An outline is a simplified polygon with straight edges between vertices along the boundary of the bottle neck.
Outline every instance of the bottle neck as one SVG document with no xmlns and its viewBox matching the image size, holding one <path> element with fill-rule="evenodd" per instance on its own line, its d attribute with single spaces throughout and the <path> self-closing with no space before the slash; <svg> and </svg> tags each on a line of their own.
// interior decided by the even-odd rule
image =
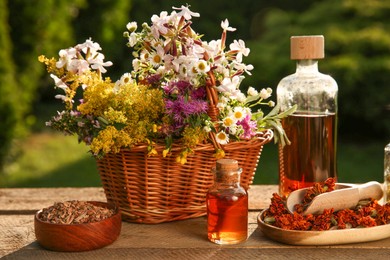
<svg viewBox="0 0 390 260">
<path fill-rule="evenodd" d="M 296 72 L 299 73 L 303 73 L 307 74 L 312 73 L 318 73 L 318 60 L 298 60 L 296 64 Z"/>
<path fill-rule="evenodd" d="M 216 186 L 217 185 L 237 186 L 241 185 L 240 184 L 241 169 L 240 169 L 236 171 L 215 171 L 214 178 Z"/>
</svg>

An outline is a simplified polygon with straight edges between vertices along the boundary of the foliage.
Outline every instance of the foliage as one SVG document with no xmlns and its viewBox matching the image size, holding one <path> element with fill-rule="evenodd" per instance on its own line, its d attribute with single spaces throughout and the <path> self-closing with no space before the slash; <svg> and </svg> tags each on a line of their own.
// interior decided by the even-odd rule
<svg viewBox="0 0 390 260">
<path fill-rule="evenodd" d="M 320 62 L 320 70 L 333 76 L 339 84 L 339 111 L 340 133 L 344 133 L 344 137 L 349 137 L 355 133 L 359 136 L 366 136 L 368 132 L 380 136 L 390 132 L 390 112 L 388 106 L 390 102 L 390 92 L 388 88 L 390 69 L 390 25 L 389 21 L 390 9 L 390 1 L 327 0 L 314 5 L 303 12 L 290 12 L 279 9 L 269 10 L 265 25 L 266 30 L 260 39 L 248 43 L 255 54 L 248 59 L 259 70 L 253 72 L 258 76 L 257 80 L 269 80 L 275 87 L 281 78 L 294 72 L 294 64 L 289 59 L 289 36 L 296 35 L 320 34 L 325 36 L 326 59 Z M 371 134 L 366 138 L 373 138 Z"/>
<path fill-rule="evenodd" d="M 242 40 L 236 40 L 227 47 L 226 42 L 226 33 L 236 29 L 231 27 L 227 19 L 221 22 L 222 32 L 221 40 L 201 41 L 201 36 L 192 29 L 192 17 L 201 16 L 191 11 L 184 5 L 169 13 L 165 11 L 152 16 L 152 26 L 143 22 L 141 31 L 137 33 L 137 22 L 127 23 L 128 31 L 124 34 L 128 39 L 128 46 L 133 48 L 133 71 L 125 74 L 115 83 L 101 75 L 112 62 L 105 62 L 100 45 L 90 40 L 59 52 L 59 59 L 48 59 L 41 55 L 40 61 L 45 63 L 56 87 L 66 93 L 55 96 L 65 102 L 65 109 L 51 120 L 48 125 L 63 132 L 78 135 L 80 140 L 89 145 L 94 155 L 99 156 L 109 153 L 115 153 L 126 147 L 130 148 L 140 143 L 148 143 L 149 155 L 155 155 L 154 143 L 165 139 L 166 149 L 163 153 L 164 157 L 171 152 L 172 142 L 181 142 L 183 149 L 177 158 L 178 162 L 185 163 L 187 156 L 197 144 L 208 141 L 213 143 L 216 149 L 216 157 L 224 157 L 223 145 L 231 141 L 248 140 L 256 137 L 258 131 L 269 129 L 276 129 L 275 135 L 283 144 L 287 140 L 279 120 L 293 112 L 294 108 L 279 115 L 277 106 L 267 117 L 260 109 L 252 112 L 251 107 L 258 105 L 275 106 L 274 101 L 264 102 L 272 93 L 272 89 L 264 89 L 259 92 L 253 88 L 248 89 L 248 97 L 239 88 L 241 82 L 253 67 L 242 62 L 244 56 L 248 56 L 250 51 Z M 74 109 L 75 97 L 78 90 L 82 91 L 82 99 Z M 209 105 L 217 107 L 220 113 L 208 114 Z"/>
<path fill-rule="evenodd" d="M 289 36 L 296 34 L 324 34 L 326 39 L 326 59 L 320 62 L 320 70 L 333 76 L 339 84 L 340 132 L 342 139 L 355 134 L 358 140 L 389 134 L 389 91 L 387 91 L 389 66 L 389 1 L 327 0 L 275 1 L 257 0 L 213 0 L 187 0 L 192 8 L 200 12 L 205 19 L 200 19 L 194 27 L 198 31 L 205 32 L 204 39 L 209 40 L 220 36 L 220 31 L 216 25 L 226 16 L 237 29 L 233 38 L 243 39 L 251 49 L 251 54 L 246 61 L 254 65 L 253 76 L 243 81 L 243 87 L 262 84 L 274 88 L 282 77 L 294 71 L 294 64 L 289 59 Z M 119 47 L 125 40 L 114 36 L 121 32 L 124 22 L 128 19 L 146 21 L 152 13 L 180 5 L 183 1 L 173 0 L 35 0 L 2 0 L 0 13 L 1 47 L 0 54 L 5 62 L 1 65 L 0 108 L 1 127 L 8 129 L 0 134 L 5 140 L 0 142 L 0 158 L 8 153 L 7 147 L 12 136 L 19 136 L 35 122 L 34 108 L 41 102 L 48 103 L 54 92 L 49 90 L 50 83 L 47 77 L 43 77 L 44 69 L 36 61 L 36 56 L 44 51 L 47 55 L 52 56 L 63 46 L 70 46 L 83 39 L 91 37 L 101 43 L 103 48 L 115 65 L 110 75 L 118 76 L 117 72 L 129 69 L 128 60 L 124 54 L 127 50 L 125 46 Z"/>
<path fill-rule="evenodd" d="M 76 15 L 74 11 L 84 3 L 84 0 L 71 1 L 63 0 L 32 1 L 14 0 L 9 2 L 8 7 L 10 14 L 9 19 L 9 23 L 11 27 L 10 36 L 14 45 L 12 56 L 16 66 L 18 97 L 17 101 L 20 116 L 24 121 L 28 121 L 30 125 L 34 119 L 31 115 L 31 109 L 41 82 L 41 79 L 44 72 L 35 59 L 43 50 L 52 56 L 62 44 L 70 44 L 74 38 L 72 27 L 70 25 L 72 19 Z"/>
<path fill-rule="evenodd" d="M 0 35 L 2 35 L 0 38 L 0 59 L 3 61 L 11 61 L 7 63 L 3 62 L 0 63 L 0 116 L 1 120 L 0 127 L 0 173 L 3 166 L 3 164 L 12 140 L 14 136 L 14 131 L 17 124 L 16 103 L 12 101 L 16 99 L 16 94 L 14 90 L 16 87 L 16 82 L 14 76 L 14 72 L 15 68 L 11 58 L 11 43 L 9 35 L 9 28 L 6 22 L 8 15 L 5 1 L 0 1 Z"/>
<path fill-rule="evenodd" d="M 90 37 L 95 41 L 100 43 L 106 54 L 114 64 L 113 70 L 108 72 L 109 76 L 114 77 L 118 77 L 125 68 L 128 67 L 128 60 L 124 58 L 127 52 L 127 48 L 124 44 L 124 39 L 117 36 L 122 34 L 124 25 L 126 24 L 129 19 L 129 15 L 133 1 L 129 0 L 87 0 L 85 6 L 81 8 L 77 17 L 72 20 L 72 27 L 75 28 L 75 38 L 77 42 L 81 42 Z"/>
<path fill-rule="evenodd" d="M 3 61 L 0 72 L 1 81 L 0 96 L 0 117 L 2 121 L 0 127 L 7 129 L 1 131 L 0 154 L 0 162 L 5 160 L 5 156 L 10 153 L 8 147 L 14 138 L 22 138 L 28 133 L 36 118 L 33 110 L 39 100 L 44 102 L 47 91 L 48 80 L 43 77 L 44 70 L 36 61 L 36 56 L 44 51 L 49 55 L 54 55 L 61 46 L 73 44 L 76 40 L 79 30 L 75 32 L 73 28 L 74 23 L 80 24 L 88 18 L 76 22 L 81 10 L 87 7 L 87 3 L 96 3 L 86 0 L 77 0 L 73 1 L 63 0 L 32 0 L 28 1 L 20 0 L 1 1 L 1 19 L 0 23 L 1 37 L 1 46 L 0 55 Z M 103 22 L 108 25 L 104 29 L 104 35 L 109 35 L 112 24 L 118 22 L 119 18 L 127 15 L 131 1 L 125 0 L 117 0 L 114 4 L 109 0 L 111 6 L 117 10 L 106 9 L 107 14 Z M 88 27 L 92 30 L 103 27 L 97 25 Z M 89 10 L 89 15 L 95 14 L 99 15 L 105 11 L 103 10 L 98 14 Z M 98 6 L 101 2 L 95 1 Z M 96 8 L 95 5 L 89 8 Z M 108 20 L 113 20 L 109 24 Z"/>
</svg>

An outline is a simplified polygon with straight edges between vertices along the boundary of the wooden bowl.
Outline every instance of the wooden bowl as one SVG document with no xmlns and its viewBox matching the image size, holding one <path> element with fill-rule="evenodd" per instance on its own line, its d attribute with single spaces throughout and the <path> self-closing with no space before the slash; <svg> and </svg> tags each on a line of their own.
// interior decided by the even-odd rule
<svg viewBox="0 0 390 260">
<path fill-rule="evenodd" d="M 55 251 L 64 251 L 71 252 L 86 251 L 101 248 L 114 242 L 120 234 L 122 221 L 120 211 L 115 205 L 102 202 L 88 201 L 88 202 L 97 206 L 105 207 L 111 209 L 115 209 L 115 214 L 108 218 L 98 222 L 78 224 L 56 224 L 43 221 L 40 219 L 41 209 L 35 215 L 34 224 L 36 239 L 41 246 L 47 249 Z"/>
</svg>

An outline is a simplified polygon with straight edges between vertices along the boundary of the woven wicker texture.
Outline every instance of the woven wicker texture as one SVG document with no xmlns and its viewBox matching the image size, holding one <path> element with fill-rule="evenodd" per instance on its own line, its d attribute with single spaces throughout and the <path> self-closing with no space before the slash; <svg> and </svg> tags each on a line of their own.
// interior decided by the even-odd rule
<svg viewBox="0 0 390 260">
<path fill-rule="evenodd" d="M 215 148 L 212 143 L 198 145 L 193 155 L 188 156 L 186 164 L 182 165 L 176 162 L 175 154 L 180 152 L 181 146 L 173 144 L 171 157 L 163 158 L 161 154 L 165 147 L 161 145 L 156 146 L 159 156 L 148 157 L 146 145 L 139 145 L 131 149 L 125 149 L 117 154 L 108 154 L 102 159 L 97 161 L 98 168 L 108 202 L 114 202 L 122 210 L 122 217 L 125 221 L 149 224 L 180 220 L 202 216 L 206 214 L 206 193 L 213 183 L 213 176 L 211 170 L 217 164 L 214 156 Z M 232 142 L 222 146 L 226 154 L 225 158 L 230 158 L 238 160 L 240 166 L 243 170 L 241 177 L 241 185 L 248 189 L 252 183 L 263 146 L 273 138 L 273 132 L 269 130 L 259 134 L 257 138 L 248 141 Z"/>
</svg>

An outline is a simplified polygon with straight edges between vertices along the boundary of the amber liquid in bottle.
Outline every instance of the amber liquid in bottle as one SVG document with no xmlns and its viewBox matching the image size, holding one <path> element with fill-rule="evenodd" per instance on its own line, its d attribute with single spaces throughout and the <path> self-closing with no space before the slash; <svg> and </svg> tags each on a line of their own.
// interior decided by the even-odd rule
<svg viewBox="0 0 390 260">
<path fill-rule="evenodd" d="M 211 192 L 207 195 L 208 221 L 208 239 L 213 242 L 219 244 L 235 244 L 246 240 L 248 233 L 248 197 L 246 193 L 238 194 L 236 193 L 232 194 L 226 191 L 219 192 L 215 191 L 216 192 Z"/>
<path fill-rule="evenodd" d="M 279 194 L 287 196 L 290 192 L 300 188 L 309 187 L 318 182 L 322 182 L 331 177 L 337 178 L 336 167 L 336 137 L 337 119 L 335 114 L 294 114 L 282 120 L 283 127 L 292 144 L 283 147 L 279 146 L 279 169 L 280 179 Z"/>
</svg>

